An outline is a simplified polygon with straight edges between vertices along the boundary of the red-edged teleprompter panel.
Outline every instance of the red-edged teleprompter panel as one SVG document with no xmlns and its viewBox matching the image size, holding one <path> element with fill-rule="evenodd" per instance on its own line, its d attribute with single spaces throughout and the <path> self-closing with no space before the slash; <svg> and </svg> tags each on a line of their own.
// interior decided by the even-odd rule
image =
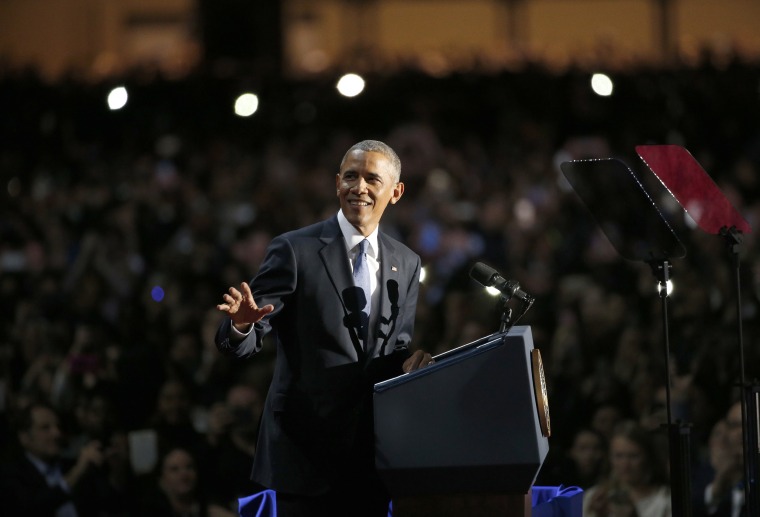
<svg viewBox="0 0 760 517">
<path fill-rule="evenodd" d="M 719 234 L 722 229 L 733 228 L 747 234 L 752 230 L 749 224 L 734 207 L 694 157 L 685 148 L 675 145 L 640 145 L 635 148 L 637 153 L 649 168 L 660 180 L 701 229 L 710 234 Z"/>
</svg>

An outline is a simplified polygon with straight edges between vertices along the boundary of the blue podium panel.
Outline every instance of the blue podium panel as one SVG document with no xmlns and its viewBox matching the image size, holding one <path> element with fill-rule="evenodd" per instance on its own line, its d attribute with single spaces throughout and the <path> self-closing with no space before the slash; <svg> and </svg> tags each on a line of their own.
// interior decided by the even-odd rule
<svg viewBox="0 0 760 517">
<path fill-rule="evenodd" d="M 431 494 L 472 493 L 503 493 L 526 494 L 532 485 L 548 452 L 548 441 L 541 428 L 538 400 L 544 399 L 536 394 L 531 353 L 534 344 L 529 326 L 518 326 L 505 333 L 495 334 L 437 356 L 435 364 L 375 385 L 374 400 L 376 451 L 376 467 L 394 497 Z"/>
</svg>

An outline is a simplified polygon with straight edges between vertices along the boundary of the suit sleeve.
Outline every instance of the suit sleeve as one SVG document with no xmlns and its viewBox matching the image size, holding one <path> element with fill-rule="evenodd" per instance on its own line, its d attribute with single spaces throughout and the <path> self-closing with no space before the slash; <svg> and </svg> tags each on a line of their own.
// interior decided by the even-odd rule
<svg viewBox="0 0 760 517">
<path fill-rule="evenodd" d="M 243 358 L 248 357 L 260 351 L 263 345 L 263 339 L 276 325 L 277 317 L 283 310 L 297 288 L 297 272 L 295 255 L 290 241 L 280 236 L 273 239 L 269 246 L 263 263 L 257 275 L 250 283 L 252 293 L 255 301 L 258 306 L 270 304 L 274 305 L 274 310 L 260 321 L 254 324 L 251 332 L 239 341 L 231 339 L 232 320 L 227 318 L 220 324 L 215 337 L 215 342 L 218 349 L 221 353 L 237 356 Z"/>
</svg>

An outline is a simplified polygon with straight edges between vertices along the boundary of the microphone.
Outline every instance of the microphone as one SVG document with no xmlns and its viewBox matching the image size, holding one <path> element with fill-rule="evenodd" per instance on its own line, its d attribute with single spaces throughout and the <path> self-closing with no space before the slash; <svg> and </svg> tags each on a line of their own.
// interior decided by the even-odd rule
<svg viewBox="0 0 760 517">
<path fill-rule="evenodd" d="M 471 269 L 470 276 L 485 287 L 493 287 L 501 292 L 507 300 L 513 297 L 515 297 L 530 305 L 534 302 L 533 297 L 521 290 L 520 285 L 517 281 L 504 279 L 496 270 L 481 262 L 477 262 Z"/>
</svg>

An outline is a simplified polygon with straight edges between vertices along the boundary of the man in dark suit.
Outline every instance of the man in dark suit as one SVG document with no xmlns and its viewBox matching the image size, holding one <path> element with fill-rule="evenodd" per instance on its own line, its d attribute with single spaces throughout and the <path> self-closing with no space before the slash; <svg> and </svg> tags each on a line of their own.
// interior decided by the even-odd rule
<svg viewBox="0 0 760 517">
<path fill-rule="evenodd" d="M 275 371 L 265 403 L 252 475 L 254 481 L 277 492 L 278 515 L 387 515 L 389 497 L 375 470 L 371 396 L 374 383 L 433 362 L 431 356 L 419 350 L 410 354 L 421 267 L 420 257 L 402 244 L 377 229 L 386 207 L 399 201 L 405 189 L 400 179 L 400 162 L 395 152 L 383 142 L 369 140 L 353 145 L 344 156 L 335 182 L 340 205 L 338 214 L 322 222 L 273 238 L 256 278 L 228 291 L 218 309 L 228 316 L 217 331 L 216 342 L 220 351 L 245 358 L 261 350 L 263 337 L 271 331 L 278 350 Z M 368 266 L 367 281 L 355 281 L 353 275 Z"/>
<path fill-rule="evenodd" d="M 107 471 L 102 468 L 107 458 L 100 441 L 92 441 L 83 446 L 76 460 L 70 465 L 61 460 L 62 436 L 57 413 L 46 403 L 34 402 L 21 410 L 16 422 L 19 449 L 10 451 L 9 456 L 0 463 L 0 499 L 5 515 L 32 517 L 76 517 L 122 515 L 125 499 L 123 491 L 112 484 Z"/>
</svg>

